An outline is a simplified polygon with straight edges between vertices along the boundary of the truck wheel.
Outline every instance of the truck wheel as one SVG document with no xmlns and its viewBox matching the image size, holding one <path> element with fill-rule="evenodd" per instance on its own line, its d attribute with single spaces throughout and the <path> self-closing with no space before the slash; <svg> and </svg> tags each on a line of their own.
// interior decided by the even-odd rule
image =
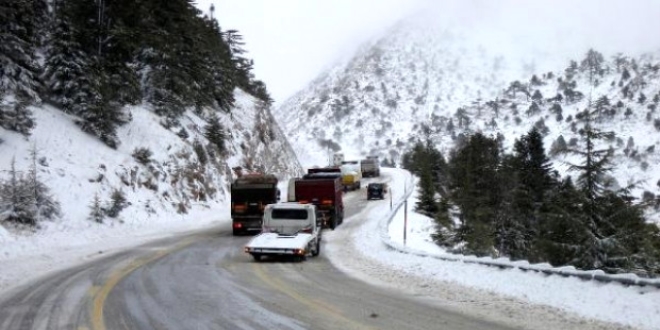
<svg viewBox="0 0 660 330">
<path fill-rule="evenodd" d="M 330 229 L 334 230 L 337 226 L 337 216 L 334 216 L 332 220 L 331 219 Z"/>
<path fill-rule="evenodd" d="M 241 231 L 237 229 L 233 229 L 233 236 L 240 236 L 241 232 Z"/>
<path fill-rule="evenodd" d="M 256 262 L 260 262 L 262 259 L 262 255 L 258 254 L 254 254 L 252 255 L 254 259 Z"/>
</svg>

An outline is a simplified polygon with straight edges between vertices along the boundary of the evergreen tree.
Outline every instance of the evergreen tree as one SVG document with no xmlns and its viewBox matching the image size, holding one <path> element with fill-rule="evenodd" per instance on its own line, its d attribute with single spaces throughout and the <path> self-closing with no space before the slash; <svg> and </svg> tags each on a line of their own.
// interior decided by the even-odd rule
<svg viewBox="0 0 660 330">
<path fill-rule="evenodd" d="M 541 112 L 541 108 L 539 106 L 536 101 L 533 101 L 530 106 L 526 112 L 526 113 L 528 117 L 531 116 L 535 115 Z"/>
<path fill-rule="evenodd" d="M 53 4 L 54 10 L 54 17 L 50 37 L 47 41 L 48 46 L 45 55 L 45 63 L 43 79 L 46 89 L 47 97 L 53 102 L 63 108 L 65 112 L 80 116 L 98 96 L 99 85 L 98 74 L 93 68 L 88 55 L 82 51 L 82 47 L 75 39 L 76 33 L 73 29 L 71 16 L 71 7 L 67 6 L 69 0 L 55 0 Z"/>
<path fill-rule="evenodd" d="M 528 256 L 536 258 L 531 250 L 539 237 L 539 227 L 544 218 L 543 207 L 549 193 L 555 185 L 555 180 L 551 172 L 550 160 L 546 155 L 542 136 L 538 129 L 534 128 L 514 143 L 514 154 L 509 163 L 514 176 L 510 194 L 511 203 L 510 210 L 513 214 L 509 216 L 517 220 L 516 226 L 523 230 L 521 239 L 519 232 L 514 238 L 523 240 L 520 242 L 512 242 L 508 244 L 515 247 L 516 257 Z"/>
<path fill-rule="evenodd" d="M 29 188 L 25 183 L 24 175 L 16 170 L 14 158 L 12 160 L 9 172 L 9 180 L 0 183 L 0 220 L 18 224 L 32 225 L 36 224 L 34 215 L 29 198 L 30 192 Z"/>
<path fill-rule="evenodd" d="M 612 170 L 611 163 L 612 149 L 598 149 L 595 144 L 597 140 L 607 138 L 612 133 L 605 133 L 593 127 L 592 120 L 593 110 L 585 110 L 580 119 L 583 125 L 579 132 L 583 139 L 583 146 L 569 147 L 566 152 L 582 158 L 582 162 L 578 164 L 570 164 L 569 171 L 578 172 L 577 183 L 580 190 L 584 193 L 586 202 L 584 208 L 587 232 L 587 239 L 582 245 L 582 255 L 578 265 L 585 268 L 600 268 L 604 266 L 607 258 L 606 249 L 606 235 L 603 231 L 604 221 L 602 209 L 598 201 L 605 193 L 605 174 Z"/>
<path fill-rule="evenodd" d="M 40 82 L 38 78 L 39 72 L 39 67 L 37 63 L 36 48 L 39 43 L 39 23 L 46 14 L 46 8 L 44 0 L 36 0 L 32 1 L 3 1 L 0 5 L 0 105 L 0 126 L 23 133 L 28 135 L 33 125 L 32 114 L 26 107 L 36 102 L 40 102 L 39 96 Z M 7 97 L 8 101 L 3 102 Z"/>
<path fill-rule="evenodd" d="M 495 139 L 486 137 L 480 133 L 476 133 L 468 138 L 464 146 L 460 147 L 452 152 L 452 156 L 448 166 L 452 202 L 461 208 L 461 224 L 458 230 L 458 237 L 467 243 L 466 247 L 467 251 L 482 255 L 491 254 L 494 246 L 495 228 L 494 221 L 501 198 L 500 185 L 497 174 L 497 169 L 499 165 L 499 142 Z"/>
<path fill-rule="evenodd" d="M 538 238 L 533 249 L 537 259 L 531 261 L 546 261 L 554 266 L 569 265 L 579 266 L 584 242 L 588 241 L 587 219 L 582 207 L 586 202 L 582 193 L 576 189 L 570 176 L 558 185 L 556 190 L 551 190 L 548 200 L 544 205 L 545 218 L 540 224 Z"/>
<path fill-rule="evenodd" d="M 595 103 L 595 107 L 596 113 L 597 118 L 601 119 L 603 115 L 609 112 L 611 105 L 609 99 L 606 95 L 602 95 Z"/>
<path fill-rule="evenodd" d="M 207 121 L 209 123 L 205 127 L 205 136 L 213 146 L 214 145 L 217 149 L 221 153 L 225 151 L 225 144 L 226 134 L 221 124 L 220 125 L 219 118 L 213 113 Z"/>
<path fill-rule="evenodd" d="M 100 198 L 99 198 L 98 194 L 95 194 L 93 199 L 90 205 L 89 204 L 90 212 L 88 216 L 88 219 L 97 223 L 103 223 L 105 218 L 105 215 Z"/>
<path fill-rule="evenodd" d="M 520 199 L 521 191 L 516 189 L 520 184 L 520 179 L 517 170 L 516 159 L 510 155 L 503 155 L 502 164 L 497 173 L 499 182 L 501 183 L 502 199 L 495 220 L 495 245 L 500 255 L 508 256 L 513 260 L 524 259 L 529 251 L 531 243 L 527 235 L 529 230 L 527 227 L 528 222 L 525 217 L 529 214 L 522 214 L 517 211 L 521 205 L 517 199 Z"/>
<path fill-rule="evenodd" d="M 18 224 L 33 226 L 38 225 L 42 220 L 51 219 L 60 215 L 59 203 L 51 197 L 48 187 L 41 182 L 37 176 L 36 161 L 36 152 L 32 150 L 33 156 L 33 164 L 27 175 L 25 175 L 16 169 L 14 160 L 12 160 L 9 175 L 9 180 L 4 182 L 0 182 L 0 221 L 5 221 Z"/>
<path fill-rule="evenodd" d="M 585 57 L 580 64 L 580 71 L 584 72 L 588 72 L 590 75 L 595 77 L 596 75 L 601 76 L 605 73 L 605 62 L 604 58 L 602 54 L 592 49 L 590 49 L 587 53 Z M 595 79 L 590 82 L 595 83 Z"/>
<path fill-rule="evenodd" d="M 28 108 L 29 100 L 22 96 L 19 96 L 14 99 L 6 100 L 3 103 L 0 99 L 0 126 L 10 130 L 18 132 L 24 135 L 30 135 L 32 128 L 36 125 L 32 117 L 32 111 Z"/>
<path fill-rule="evenodd" d="M 433 218 L 435 217 L 439 210 L 438 202 L 435 196 L 436 193 L 432 179 L 431 170 L 429 164 L 425 164 L 422 168 L 419 184 L 419 199 L 416 203 L 415 207 L 415 211 L 419 213 L 427 216 Z"/>
<path fill-rule="evenodd" d="M 60 203 L 51 195 L 50 190 L 44 183 L 40 181 L 38 177 L 37 162 L 38 153 L 35 144 L 30 151 L 32 162 L 27 178 L 27 182 L 26 182 L 29 194 L 29 199 L 32 205 L 32 208 L 35 219 L 34 223 L 37 223 L 44 219 L 52 219 L 61 215 Z"/>
<path fill-rule="evenodd" d="M 111 200 L 109 206 L 105 210 L 105 214 L 111 218 L 116 218 L 122 210 L 128 206 L 128 202 L 123 191 L 120 189 L 114 189 L 111 195 Z"/>
</svg>

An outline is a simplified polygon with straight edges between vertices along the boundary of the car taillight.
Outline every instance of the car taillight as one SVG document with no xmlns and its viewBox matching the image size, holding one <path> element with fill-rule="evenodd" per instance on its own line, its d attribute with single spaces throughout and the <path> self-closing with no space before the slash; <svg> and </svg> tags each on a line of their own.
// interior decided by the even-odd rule
<svg viewBox="0 0 660 330">
<path fill-rule="evenodd" d="M 238 228 L 242 228 L 242 223 L 238 222 L 234 222 L 236 223 L 233 223 L 233 228 L 240 229 Z"/>
<path fill-rule="evenodd" d="M 308 202 L 308 200 L 299 200 L 298 202 L 301 204 L 307 204 Z"/>
<path fill-rule="evenodd" d="M 304 228 L 299 231 L 301 233 L 305 233 L 312 234 L 313 230 L 313 229 L 311 226 L 309 227 Z"/>
<path fill-rule="evenodd" d="M 332 205 L 333 203 L 333 201 L 331 200 L 322 200 L 322 203 L 320 204 L 325 205 Z"/>
</svg>

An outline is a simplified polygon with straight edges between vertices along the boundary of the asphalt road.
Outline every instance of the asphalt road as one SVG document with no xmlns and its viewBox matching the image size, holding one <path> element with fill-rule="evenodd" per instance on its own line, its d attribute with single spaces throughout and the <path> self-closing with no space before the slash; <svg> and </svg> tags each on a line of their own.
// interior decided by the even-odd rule
<svg viewBox="0 0 660 330">
<path fill-rule="evenodd" d="M 505 326 L 491 323 L 445 309 L 423 299 L 369 284 L 347 276 L 333 266 L 323 255 L 300 262 L 284 260 L 268 260 L 258 263 L 242 251 L 250 237 L 233 237 L 228 228 L 156 241 L 121 253 L 104 257 L 80 266 L 56 273 L 12 291 L 0 298 L 0 329 L 195 329 L 510 329 Z M 347 217 L 361 210 L 366 202 L 362 191 L 347 195 Z"/>
</svg>

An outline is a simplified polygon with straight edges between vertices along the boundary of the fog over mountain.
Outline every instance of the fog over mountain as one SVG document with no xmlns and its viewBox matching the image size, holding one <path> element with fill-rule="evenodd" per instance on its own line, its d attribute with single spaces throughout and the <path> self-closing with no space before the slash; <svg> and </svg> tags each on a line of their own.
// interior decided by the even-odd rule
<svg viewBox="0 0 660 330">
<path fill-rule="evenodd" d="M 333 151 L 342 151 L 355 157 L 377 154 L 388 163 L 399 163 L 404 152 L 427 134 L 447 154 L 462 135 L 477 132 L 502 136 L 505 148 L 535 125 L 544 128 L 546 150 L 550 150 L 560 135 L 567 142 L 578 138 L 573 118 L 599 99 L 607 98 L 610 115 L 599 119 L 600 129 L 616 131 L 616 138 L 608 142 L 617 156 L 616 178 L 620 187 L 641 179 L 645 184 L 641 190 L 657 191 L 656 157 L 652 147 L 659 142 L 654 124 L 659 82 L 657 52 L 639 56 L 642 46 L 634 50 L 614 45 L 594 50 L 603 57 L 601 74 L 591 83 L 582 63 L 589 49 L 578 39 L 564 39 L 576 24 L 573 20 L 545 30 L 522 28 L 537 19 L 541 23 L 553 17 L 552 11 L 515 22 L 506 18 L 544 8 L 524 5 L 516 12 L 501 12 L 496 6 L 484 6 L 464 17 L 451 17 L 456 7 L 442 15 L 429 11 L 400 22 L 381 37 L 365 45 L 352 57 L 320 75 L 313 83 L 282 104 L 274 114 L 289 136 L 304 166 L 323 165 Z M 566 159 L 556 154 L 554 166 L 564 174 Z M 632 43 L 644 33 L 621 40 Z M 299 147 L 315 141 L 320 148 Z M 636 151 L 631 156 L 630 139 Z M 571 58 L 578 67 L 570 68 Z M 561 117 L 557 113 L 557 105 L 561 108 Z"/>
</svg>

